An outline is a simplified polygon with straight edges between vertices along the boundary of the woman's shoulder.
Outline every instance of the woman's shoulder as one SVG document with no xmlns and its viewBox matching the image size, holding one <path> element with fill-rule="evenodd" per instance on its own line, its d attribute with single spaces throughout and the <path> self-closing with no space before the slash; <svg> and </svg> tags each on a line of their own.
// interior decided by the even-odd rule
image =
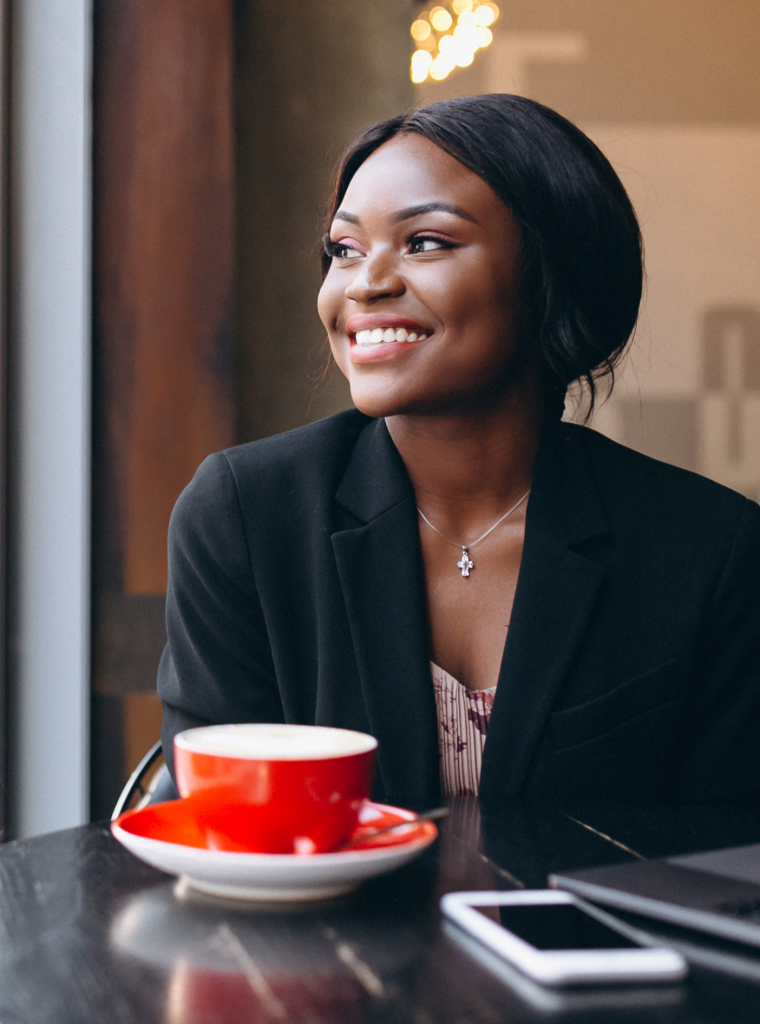
<svg viewBox="0 0 760 1024">
<path fill-rule="evenodd" d="M 655 522 L 664 527 L 668 522 L 683 535 L 693 530 L 701 534 L 706 529 L 713 529 L 719 533 L 731 532 L 741 520 L 760 532 L 760 506 L 744 495 L 698 473 L 678 467 L 645 455 L 627 447 L 590 428 L 563 422 L 563 433 L 569 442 L 580 447 L 590 462 L 606 508 L 613 517 L 638 518 L 644 522 Z"/>
<path fill-rule="evenodd" d="M 280 501 L 291 502 L 300 492 L 314 501 L 323 493 L 332 496 L 342 476 L 358 437 L 373 420 L 354 409 L 349 409 L 296 429 L 262 439 L 231 447 L 206 457 L 178 500 L 174 515 L 181 515 L 184 509 L 196 514 L 200 507 L 222 507 L 234 500 L 248 506 L 252 498 L 259 505 L 271 505 Z"/>
<path fill-rule="evenodd" d="M 301 478 L 303 474 L 325 473 L 333 466 L 343 467 L 348 459 L 359 435 L 373 420 L 355 409 L 348 409 L 299 428 L 229 448 L 221 452 L 237 477 L 252 473 L 258 476 L 262 473 L 275 475 L 294 474 Z"/>
</svg>

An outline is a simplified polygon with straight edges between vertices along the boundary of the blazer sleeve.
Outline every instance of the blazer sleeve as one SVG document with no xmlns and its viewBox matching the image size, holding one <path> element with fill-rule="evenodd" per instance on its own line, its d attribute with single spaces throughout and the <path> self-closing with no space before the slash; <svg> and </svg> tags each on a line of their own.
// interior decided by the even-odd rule
<svg viewBox="0 0 760 1024">
<path fill-rule="evenodd" d="M 760 506 L 746 499 L 739 516 L 730 553 L 715 591 L 704 626 L 694 677 L 696 685 L 689 702 L 687 726 L 683 734 L 688 740 L 676 789 L 688 799 L 703 801 L 720 801 L 760 795 Z"/>
<path fill-rule="evenodd" d="M 280 722 L 284 719 L 263 612 L 257 592 L 237 486 L 225 453 L 209 456 L 178 500 L 171 517 L 168 538 L 167 642 L 158 671 L 158 693 L 164 705 L 162 736 L 165 758 L 173 775 L 173 735 L 186 728 L 212 723 L 264 721 Z"/>
</svg>

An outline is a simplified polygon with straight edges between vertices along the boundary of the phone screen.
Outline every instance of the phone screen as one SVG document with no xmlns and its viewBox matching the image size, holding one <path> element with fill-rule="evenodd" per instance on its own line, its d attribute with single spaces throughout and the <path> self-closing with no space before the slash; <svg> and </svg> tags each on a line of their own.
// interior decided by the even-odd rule
<svg viewBox="0 0 760 1024">
<path fill-rule="evenodd" d="M 495 921 L 530 945 L 540 950 L 578 950 L 640 948 L 637 944 L 588 915 L 572 904 L 536 904 L 508 906 L 478 906 L 474 908 L 488 918 Z"/>
</svg>

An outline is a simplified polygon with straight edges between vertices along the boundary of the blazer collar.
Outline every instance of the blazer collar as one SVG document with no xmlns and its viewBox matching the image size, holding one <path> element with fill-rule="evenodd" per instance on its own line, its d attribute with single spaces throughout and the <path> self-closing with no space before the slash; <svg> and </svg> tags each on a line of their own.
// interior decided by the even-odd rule
<svg viewBox="0 0 760 1024">
<path fill-rule="evenodd" d="M 414 500 L 414 492 L 402 460 L 390 436 L 384 419 L 371 420 L 360 435 L 354 447 L 345 472 L 334 497 L 338 503 L 363 523 L 369 523 L 401 502 Z"/>
<path fill-rule="evenodd" d="M 360 435 L 336 495 L 336 501 L 356 522 L 355 526 L 332 533 L 332 541 L 370 727 L 378 742 L 378 771 L 384 800 L 419 809 L 435 805 L 439 799 L 438 746 L 435 704 L 427 652 L 427 627 L 424 599 L 424 584 L 414 492 L 402 461 L 382 420 L 371 422 Z"/>
<path fill-rule="evenodd" d="M 604 574 L 603 566 L 586 553 L 589 542 L 608 534 L 608 525 L 595 476 L 584 445 L 584 428 L 562 423 L 547 423 L 538 454 L 527 512 L 524 549 L 513 609 L 482 765 L 480 796 L 487 801 L 517 796 L 524 788 L 534 753 L 559 691 L 589 624 Z"/>
</svg>

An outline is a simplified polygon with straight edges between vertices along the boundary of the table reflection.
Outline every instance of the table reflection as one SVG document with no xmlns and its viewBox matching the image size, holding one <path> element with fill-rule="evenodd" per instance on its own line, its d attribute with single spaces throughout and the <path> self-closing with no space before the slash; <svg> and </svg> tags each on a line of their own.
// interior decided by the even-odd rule
<svg viewBox="0 0 760 1024">
<path fill-rule="evenodd" d="M 333 1021 L 337 1024 L 360 1024 L 371 1014 L 370 1003 L 386 998 L 384 977 L 400 973 L 418 954 L 425 937 L 419 930 L 376 916 L 374 922 L 354 921 L 351 900 L 309 905 L 243 905 L 193 894 L 178 884 L 165 883 L 131 898 L 114 918 L 110 931 L 110 945 L 120 955 L 143 963 L 167 976 L 166 1015 L 167 1024 L 200 1024 L 211 1019 L 220 1024 L 240 1024 L 241 1020 Z"/>
</svg>

